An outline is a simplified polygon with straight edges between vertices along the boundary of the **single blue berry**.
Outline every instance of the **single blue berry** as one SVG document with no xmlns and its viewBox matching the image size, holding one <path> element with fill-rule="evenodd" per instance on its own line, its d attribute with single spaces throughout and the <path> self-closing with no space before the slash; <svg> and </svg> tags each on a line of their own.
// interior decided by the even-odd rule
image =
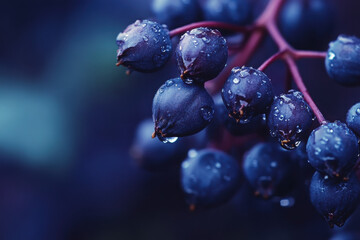
<svg viewBox="0 0 360 240">
<path fill-rule="evenodd" d="M 358 103 L 357 103 L 350 108 L 347 114 L 347 116 L 346 121 L 349 128 L 355 133 L 359 136 L 360 136 L 360 102 Z"/>
<path fill-rule="evenodd" d="M 117 55 L 117 65 L 123 65 L 129 68 L 129 70 L 135 70 L 141 72 L 151 72 L 160 69 L 169 59 L 171 55 L 172 47 L 168 29 L 165 26 L 153 21 L 145 20 L 137 20 L 136 22 L 130 25 L 116 37 L 116 42 L 118 46 Z"/>
<path fill-rule="evenodd" d="M 327 43 L 330 39 L 334 28 L 334 5 L 331 0 L 287 0 L 281 10 L 279 18 L 279 27 L 282 34 L 289 43 L 296 48 L 301 49 L 325 49 Z"/>
<path fill-rule="evenodd" d="M 294 166 L 295 166 L 288 151 L 281 148 L 278 144 L 272 143 L 259 143 L 253 147 L 245 154 L 243 164 L 243 169 L 245 177 L 253 188 L 256 196 L 260 196 L 266 199 L 275 196 L 281 196 L 288 193 L 293 183 Z"/>
<path fill-rule="evenodd" d="M 310 186 L 310 198 L 311 202 L 316 209 L 325 219 L 329 224 L 331 228 L 335 225 L 342 227 L 346 220 L 355 210 L 359 202 L 360 192 L 360 185 L 359 181 L 354 173 L 351 173 L 348 180 L 346 181 L 332 178 L 327 175 L 323 175 L 319 172 L 315 172 L 312 178 Z"/>
<path fill-rule="evenodd" d="M 318 171 L 333 177 L 333 176 L 340 177 L 346 177 L 354 166 L 358 158 L 359 150 L 357 137 L 345 124 L 339 121 L 334 121 L 336 122 L 324 124 L 311 132 L 306 147 L 310 164 Z"/>
<path fill-rule="evenodd" d="M 277 138 L 281 145 L 283 147 L 289 150 L 293 149 L 299 145 L 304 138 L 308 136 L 311 127 L 313 123 L 314 116 L 312 111 L 308 104 L 305 101 L 301 92 L 292 90 L 291 90 L 286 94 L 282 94 L 279 96 L 275 97 L 274 101 L 271 106 L 269 113 L 267 117 L 267 121 L 270 133 L 273 137 Z"/>
<path fill-rule="evenodd" d="M 194 134 L 202 130 L 210 123 L 213 118 L 214 112 L 214 102 L 203 86 L 192 84 L 186 84 L 179 78 L 175 78 L 169 80 L 159 88 L 153 100 L 152 113 L 153 111 L 153 120 L 155 124 L 155 132 L 153 137 L 158 136 L 159 139 L 163 141 L 175 141 L 177 138 Z"/>
<path fill-rule="evenodd" d="M 328 75 L 338 83 L 342 85 L 349 86 L 360 85 L 360 39 L 356 37 L 352 36 L 340 35 L 337 40 L 330 43 L 329 47 L 325 61 L 325 64 Z"/>
<path fill-rule="evenodd" d="M 180 41 L 177 47 L 176 52 L 177 61 L 181 72 L 181 78 L 186 82 L 190 83 L 193 81 L 200 83 L 213 79 L 222 71 L 226 63 L 228 55 L 228 50 L 225 38 L 222 37 L 219 31 L 200 27 L 202 28 L 195 28 L 181 36 Z"/>
<path fill-rule="evenodd" d="M 135 134 L 135 137 L 130 151 L 131 155 L 136 161 L 140 167 L 149 170 L 161 170 L 166 168 L 177 163 L 181 160 L 186 156 L 186 146 L 184 139 L 182 139 L 172 144 L 165 144 L 159 141 L 155 141 L 150 137 L 154 130 L 154 124 L 152 119 L 146 119 L 139 124 Z"/>
<path fill-rule="evenodd" d="M 153 0 L 151 6 L 152 10 L 156 17 L 157 21 L 165 24 L 171 29 L 195 22 L 197 22 L 201 14 L 199 6 L 197 0 Z"/>
<path fill-rule="evenodd" d="M 197 152 L 193 151 L 189 152 L 189 157 L 182 163 L 181 172 L 181 183 L 183 191 L 185 192 L 187 201 L 191 208 L 198 207 L 215 207 L 227 201 L 234 195 L 238 188 L 240 180 L 240 171 L 237 161 L 230 156 L 220 151 L 206 149 Z"/>
<path fill-rule="evenodd" d="M 250 67 L 234 67 L 229 77 L 225 83 L 222 90 L 222 97 L 230 115 L 238 122 L 247 122 L 256 116 L 260 114 L 266 113 L 273 100 L 274 96 L 270 79 L 261 71 Z"/>
<path fill-rule="evenodd" d="M 247 24 L 251 20 L 251 16 L 252 12 L 251 5 L 249 0 L 201 0 L 200 3 L 203 13 L 204 19 L 210 21 L 216 21 L 229 23 L 233 24 L 242 25 Z"/>
</svg>

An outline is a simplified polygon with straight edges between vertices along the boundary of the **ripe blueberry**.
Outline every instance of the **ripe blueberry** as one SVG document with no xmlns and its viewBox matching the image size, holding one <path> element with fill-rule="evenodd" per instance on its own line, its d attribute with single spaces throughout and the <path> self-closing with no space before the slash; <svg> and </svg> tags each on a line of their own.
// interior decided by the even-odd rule
<svg viewBox="0 0 360 240">
<path fill-rule="evenodd" d="M 316 171 L 312 178 L 310 186 L 310 198 L 311 202 L 316 209 L 326 220 L 332 228 L 334 224 L 340 227 L 344 224 L 346 220 L 355 210 L 359 202 L 360 192 L 360 185 L 359 181 L 354 173 L 351 173 L 347 181 L 331 178 Z"/>
<path fill-rule="evenodd" d="M 238 188 L 240 179 L 240 170 L 238 164 L 235 159 L 224 153 L 216 150 L 205 149 L 197 152 L 192 152 L 186 160 L 182 163 L 181 172 L 181 183 L 183 191 L 185 192 L 187 201 L 191 209 L 198 206 L 205 207 L 215 207 L 229 200 L 235 193 Z"/>
<path fill-rule="evenodd" d="M 181 78 L 185 81 L 189 83 L 193 81 L 200 83 L 213 79 L 222 71 L 226 63 L 228 55 L 228 50 L 225 38 L 222 37 L 219 31 L 200 27 L 187 32 L 182 36 L 176 50 L 177 61 L 181 72 Z"/>
<path fill-rule="evenodd" d="M 270 79 L 262 72 L 251 67 L 236 67 L 232 69 L 231 74 L 225 83 L 222 90 L 222 97 L 230 115 L 239 122 L 247 122 L 257 115 L 265 113 L 273 101 L 274 96 Z"/>
<path fill-rule="evenodd" d="M 155 71 L 164 66 L 171 56 L 172 44 L 170 39 L 169 32 L 165 26 L 155 22 L 147 20 L 137 20 L 136 22 L 130 25 L 122 32 L 117 36 L 116 41 L 118 46 L 117 55 L 117 65 L 123 65 L 127 67 L 131 70 L 135 70 L 141 72 L 150 72 Z"/>
<path fill-rule="evenodd" d="M 203 0 L 199 2 L 202 9 L 204 18 L 205 20 L 214 21 L 224 22 L 234 24 L 243 25 L 248 23 L 251 18 L 251 5 L 249 0 Z"/>
<path fill-rule="evenodd" d="M 169 80 L 159 88 L 153 100 L 153 105 L 152 109 L 153 113 L 153 120 L 155 124 L 155 132 L 153 137 L 158 136 L 159 139 L 163 141 L 175 141 L 177 137 L 181 137 L 194 134 L 205 128 L 212 120 L 214 113 L 214 102 L 203 86 L 192 84 L 186 84 L 179 78 L 175 78 Z"/>
<path fill-rule="evenodd" d="M 346 121 L 349 128 L 353 131 L 359 136 L 360 136 L 360 102 L 351 107 L 348 112 L 347 115 Z"/>
<path fill-rule="evenodd" d="M 152 9 L 158 21 L 167 25 L 170 29 L 182 26 L 197 21 L 199 17 L 200 13 L 200 9 L 197 0 L 153 0 L 152 5 Z"/>
<path fill-rule="evenodd" d="M 306 147 L 310 164 L 318 171 L 333 177 L 333 176 L 340 177 L 346 177 L 347 175 L 354 166 L 358 157 L 359 150 L 357 137 L 355 135 L 345 124 L 338 121 L 333 122 L 335 123 L 327 123 L 312 131 L 309 137 Z"/>
<path fill-rule="evenodd" d="M 255 191 L 255 195 L 260 196 L 266 199 L 273 196 L 280 196 L 288 193 L 293 182 L 293 169 L 295 165 L 291 160 L 290 153 L 274 143 L 259 143 L 249 150 L 244 156 L 243 167 L 244 173 L 246 178 Z"/>
<path fill-rule="evenodd" d="M 271 106 L 267 119 L 268 126 L 270 130 L 271 135 L 279 140 L 281 146 L 289 150 L 293 149 L 299 145 L 304 137 L 307 136 L 312 125 L 314 116 L 312 111 L 309 106 L 305 101 L 302 94 L 298 91 L 291 90 L 286 94 L 282 94 L 279 96 L 275 97 L 274 101 Z"/>
<path fill-rule="evenodd" d="M 325 60 L 325 64 L 328 75 L 338 83 L 347 86 L 360 85 L 360 39 L 356 37 L 352 36 L 340 35 L 337 39 L 329 44 L 329 48 L 327 52 L 327 56 Z"/>
</svg>

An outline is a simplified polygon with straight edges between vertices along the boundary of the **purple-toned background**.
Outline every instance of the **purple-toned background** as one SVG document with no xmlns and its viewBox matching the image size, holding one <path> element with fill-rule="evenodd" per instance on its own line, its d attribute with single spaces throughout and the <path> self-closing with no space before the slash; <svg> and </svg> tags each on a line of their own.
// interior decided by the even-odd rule
<svg viewBox="0 0 360 240">
<path fill-rule="evenodd" d="M 245 183 L 237 194 L 227 205 L 206 211 L 189 212 L 180 190 L 178 168 L 159 173 L 150 173 L 138 168 L 128 154 L 137 124 L 143 119 L 151 116 L 151 103 L 156 90 L 168 78 L 176 76 L 177 70 L 173 59 L 162 72 L 150 74 L 133 73 L 130 77 L 125 75 L 125 68 L 116 68 L 116 35 L 136 19 L 151 17 L 150 1 L 142 0 L 86 0 L 57 0 L 51 1 L 39 0 L 27 1 L 15 0 L 2 3 L 0 12 L 0 239 L 8 240 L 77 239 L 103 240 L 124 239 L 328 239 L 331 235 L 340 231 L 360 233 L 360 210 L 358 210 L 342 229 L 329 230 L 327 224 L 310 205 L 305 186 L 299 190 L 294 208 L 281 208 L 277 202 L 256 200 Z M 316 60 L 302 60 L 300 64 L 300 70 L 311 94 L 329 120 L 344 119 L 349 106 L 360 100 L 359 88 L 343 88 L 327 78 L 322 61 Z M 333 38 L 342 33 L 360 36 L 360 2 L 356 0 L 336 1 L 335 30 Z M 283 64 L 274 64 L 267 72 L 277 87 L 276 92 L 280 94 L 285 73 Z M 268 40 L 251 61 L 256 68 L 277 49 Z"/>
</svg>

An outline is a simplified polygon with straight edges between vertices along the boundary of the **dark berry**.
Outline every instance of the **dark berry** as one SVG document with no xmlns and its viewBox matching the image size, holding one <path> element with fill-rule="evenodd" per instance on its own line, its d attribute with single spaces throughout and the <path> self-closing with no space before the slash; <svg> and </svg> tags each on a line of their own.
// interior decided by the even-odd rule
<svg viewBox="0 0 360 240">
<path fill-rule="evenodd" d="M 147 119 L 140 123 L 137 129 L 132 147 L 131 148 L 131 156 L 136 160 L 140 167 L 150 170 L 158 170 L 165 169 L 169 166 L 176 163 L 181 159 L 183 159 L 186 155 L 186 151 L 184 139 L 182 139 L 172 144 L 165 144 L 159 141 L 155 141 L 150 137 L 154 130 L 154 124 L 151 119 Z"/>
<path fill-rule="evenodd" d="M 214 21 L 224 22 L 233 24 L 242 25 L 246 24 L 250 21 L 251 17 L 251 11 L 252 13 L 251 5 L 249 0 L 200 0 L 200 5 L 202 9 L 204 18 L 205 20 Z"/>
<path fill-rule="evenodd" d="M 345 124 L 338 121 L 333 122 L 335 123 L 327 123 L 312 131 L 309 137 L 306 147 L 310 164 L 317 170 L 332 177 L 334 176 L 339 177 L 346 177 L 346 176 L 354 166 L 358 157 L 359 150 L 357 137 L 355 135 Z"/>
<path fill-rule="evenodd" d="M 360 136 L 360 102 L 351 107 L 348 112 L 347 115 L 346 121 L 349 128 L 359 136 Z"/>
<path fill-rule="evenodd" d="M 305 101 L 302 94 L 298 91 L 291 90 L 286 94 L 282 94 L 279 96 L 275 97 L 274 101 L 271 106 L 267 119 L 268 126 L 270 130 L 271 135 L 279 140 L 281 146 L 289 150 L 293 149 L 298 146 L 303 139 L 308 136 L 310 129 L 312 125 L 314 116 L 312 111 L 309 106 Z"/>
<path fill-rule="evenodd" d="M 142 72 L 150 72 L 155 71 L 164 66 L 171 56 L 172 44 L 170 38 L 168 29 L 165 26 L 155 22 L 147 20 L 138 20 L 133 24 L 129 25 L 124 31 L 117 36 L 116 41 L 118 46 L 117 55 L 117 65 L 123 65 L 127 67 L 131 70 L 134 70 Z"/>
<path fill-rule="evenodd" d="M 187 201 L 191 208 L 198 207 L 212 207 L 220 205 L 230 199 L 235 193 L 238 188 L 240 179 L 240 170 L 238 164 L 235 159 L 222 152 L 214 150 L 207 149 L 196 152 L 194 150 L 182 164 L 181 173 L 181 182 L 184 193 L 185 192 Z"/>
<path fill-rule="evenodd" d="M 353 36 L 340 35 L 337 39 L 329 44 L 329 48 L 327 52 L 327 56 L 325 60 L 325 64 L 328 75 L 338 83 L 347 86 L 360 85 L 360 39 Z"/>
<path fill-rule="evenodd" d="M 312 178 L 310 186 L 310 198 L 311 202 L 316 209 L 326 220 L 332 228 L 334 224 L 340 227 L 344 224 L 346 220 L 355 210 L 359 202 L 360 192 L 360 185 L 359 181 L 354 173 L 350 174 L 349 179 L 346 181 L 341 180 L 332 178 L 326 175 L 323 175 L 316 171 Z"/>
<path fill-rule="evenodd" d="M 206 28 L 196 28 L 189 31 L 182 35 L 176 50 L 177 61 L 181 72 L 181 78 L 185 81 L 189 83 L 193 81 L 201 83 L 215 78 L 223 69 L 226 63 L 228 55 L 228 50 L 225 38 L 223 38 L 218 30 L 213 30 Z"/>
<path fill-rule="evenodd" d="M 214 97 L 215 109 L 215 119 L 219 126 L 224 126 L 232 135 L 236 136 L 240 136 L 252 133 L 260 132 L 264 130 L 265 128 L 266 122 L 265 118 L 266 119 L 264 115 L 259 115 L 255 117 L 251 120 L 247 122 L 237 122 L 234 118 L 230 117 L 227 109 L 220 94 Z"/>
<path fill-rule="evenodd" d="M 205 128 L 212 120 L 214 113 L 214 104 L 212 99 L 203 86 L 192 84 L 186 84 L 179 78 L 175 78 L 169 80 L 159 88 L 153 100 L 153 105 L 152 109 L 153 113 L 153 119 L 155 123 L 155 134 L 161 141 L 173 141 L 177 139 L 177 137 L 181 137 L 194 134 Z"/>
<path fill-rule="evenodd" d="M 280 30 L 285 38 L 293 47 L 301 49 L 322 49 L 326 47 L 326 43 L 330 40 L 334 25 L 334 10 L 332 0 L 289 0 L 285 2 L 279 17 L 279 22 Z"/>
<path fill-rule="evenodd" d="M 222 98 L 231 116 L 239 122 L 247 122 L 257 115 L 265 113 L 273 101 L 274 96 L 270 79 L 262 72 L 256 69 L 249 67 L 236 67 L 232 69 L 231 74 L 225 83 L 222 92 Z"/>
<path fill-rule="evenodd" d="M 293 183 L 293 178 L 294 164 L 288 151 L 283 149 L 275 143 L 259 143 L 247 152 L 244 157 L 243 168 L 245 176 L 255 191 L 255 195 L 260 196 L 266 199 L 273 196 L 280 196 L 288 193 Z"/>
<path fill-rule="evenodd" d="M 198 21 L 200 14 L 200 9 L 197 0 L 153 0 L 152 5 L 152 10 L 156 17 L 157 21 L 165 24 L 171 29 L 185 25 L 194 22 Z"/>
</svg>

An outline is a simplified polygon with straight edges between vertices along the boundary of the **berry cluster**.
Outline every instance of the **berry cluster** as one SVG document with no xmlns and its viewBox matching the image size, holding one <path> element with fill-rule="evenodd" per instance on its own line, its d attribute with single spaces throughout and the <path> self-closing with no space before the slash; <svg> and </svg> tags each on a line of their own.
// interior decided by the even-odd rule
<svg viewBox="0 0 360 240">
<path fill-rule="evenodd" d="M 173 50 L 171 38 L 182 33 L 175 50 L 179 73 L 178 77 L 167 80 L 158 90 L 153 100 L 153 121 L 147 120 L 139 126 L 132 153 L 142 166 L 148 169 L 164 168 L 184 157 L 188 150 L 188 157 L 181 163 L 181 184 L 191 209 L 218 206 L 232 197 L 238 189 L 242 173 L 254 190 L 255 195 L 266 199 L 276 196 L 287 196 L 294 189 L 296 172 L 305 157 L 315 170 L 310 186 L 310 199 L 315 208 L 321 213 L 331 226 L 342 226 L 358 205 L 360 194 L 360 183 L 354 172 L 359 156 L 360 114 L 360 103 L 355 104 L 348 112 L 346 124 L 339 121 L 327 122 L 306 89 L 295 61 L 301 58 L 324 58 L 327 74 L 338 83 L 347 86 L 360 85 L 360 38 L 342 35 L 329 44 L 328 52 L 295 50 L 288 41 L 297 46 L 296 40 L 305 39 L 310 34 L 312 43 L 323 38 L 328 29 L 327 13 L 332 11 L 331 6 L 324 0 L 318 0 L 316 7 L 306 1 L 302 5 L 299 17 L 294 17 L 287 14 L 288 9 L 302 1 L 271 0 L 263 12 L 249 26 L 252 17 L 250 0 L 153 0 L 153 9 L 158 21 L 144 20 L 135 22 L 118 35 L 117 65 L 124 65 L 130 70 L 149 72 L 158 70 L 167 63 Z M 275 95 L 271 80 L 263 71 L 276 60 L 284 61 L 298 89 Z M 258 68 L 244 66 L 267 33 L 280 49 Z M 244 154 L 240 166 L 237 160 L 225 152 L 231 147 L 238 147 L 254 136 L 258 142 Z M 294 39 L 286 37 L 293 26 L 301 26 L 306 24 L 306 29 L 299 27 L 301 37 Z M 315 26 L 308 27 L 301 16 L 309 16 L 304 20 L 321 19 L 321 32 Z M 230 43 L 237 33 L 243 37 L 234 45 Z M 277 26 L 278 15 L 280 19 L 283 36 Z M 167 26 L 162 24 L 177 28 L 169 32 Z M 207 21 L 191 23 L 202 18 Z M 157 138 L 166 144 L 150 139 Z M 316 128 L 316 118 L 320 125 Z M 230 53 L 233 57 L 228 59 Z"/>
</svg>

